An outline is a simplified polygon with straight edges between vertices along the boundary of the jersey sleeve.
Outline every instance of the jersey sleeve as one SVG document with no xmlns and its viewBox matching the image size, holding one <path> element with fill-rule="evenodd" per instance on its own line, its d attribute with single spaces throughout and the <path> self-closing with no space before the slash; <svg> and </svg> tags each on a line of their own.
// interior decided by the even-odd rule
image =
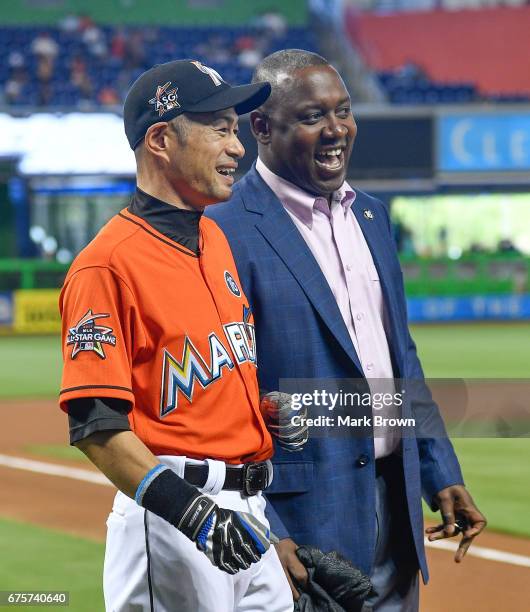
<svg viewBox="0 0 530 612">
<path fill-rule="evenodd" d="M 105 397 L 125 400 L 134 405 L 134 397 L 132 387 L 132 364 L 136 354 L 145 342 L 145 336 L 132 295 L 125 283 L 106 267 L 89 267 L 77 271 L 68 278 L 59 298 L 62 323 L 63 374 L 60 395 L 60 407 L 67 412 L 67 402 L 73 399 L 91 397 Z"/>
<path fill-rule="evenodd" d="M 76 398 L 68 402 L 69 431 L 70 435 L 70 444 L 74 444 L 79 441 L 98 431 L 119 430 L 130 430 L 130 424 L 127 416 L 130 411 L 131 407 L 127 401 L 117 398 Z"/>
</svg>

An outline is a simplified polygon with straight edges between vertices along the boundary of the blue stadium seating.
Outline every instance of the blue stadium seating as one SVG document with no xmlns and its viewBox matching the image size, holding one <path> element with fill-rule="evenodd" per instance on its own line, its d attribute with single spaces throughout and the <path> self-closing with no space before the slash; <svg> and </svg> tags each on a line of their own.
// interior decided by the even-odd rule
<svg viewBox="0 0 530 612">
<path fill-rule="evenodd" d="M 25 70 L 27 77 L 23 95 L 10 104 L 14 106 L 36 106 L 35 90 L 39 87 L 36 73 L 37 61 L 31 51 L 31 42 L 45 30 L 58 43 L 60 51 L 54 63 L 53 77 L 50 82 L 52 93 L 49 106 L 75 106 L 80 102 L 81 96 L 74 86 L 69 83 L 72 60 L 76 57 L 83 58 L 93 87 L 92 103 L 96 104 L 97 96 L 103 87 L 112 86 L 118 89 L 121 97 L 139 73 L 152 65 L 176 59 L 194 57 L 218 70 L 226 80 L 235 84 L 245 82 L 251 78 L 252 70 L 238 64 L 235 58 L 228 63 L 218 62 L 211 58 L 199 55 L 193 50 L 212 37 L 221 37 L 230 49 L 239 37 L 244 35 L 259 37 L 261 32 L 252 27 L 237 27 L 229 28 L 213 26 L 209 27 L 187 28 L 164 27 L 148 28 L 127 27 L 127 36 L 137 31 L 154 30 L 155 36 L 145 36 L 145 64 L 125 70 L 124 64 L 109 56 L 101 58 L 90 54 L 79 33 L 68 33 L 55 28 L 15 27 L 0 27 L 0 56 L 7 58 L 12 51 L 19 51 L 25 57 Z M 305 28 L 290 28 L 284 37 L 270 39 L 265 54 L 284 48 L 301 48 L 309 50 L 317 50 L 310 31 Z M 13 72 L 6 60 L 0 63 L 0 93 L 4 90 L 6 84 Z M 116 29 L 108 26 L 99 26 L 109 47 Z"/>
</svg>

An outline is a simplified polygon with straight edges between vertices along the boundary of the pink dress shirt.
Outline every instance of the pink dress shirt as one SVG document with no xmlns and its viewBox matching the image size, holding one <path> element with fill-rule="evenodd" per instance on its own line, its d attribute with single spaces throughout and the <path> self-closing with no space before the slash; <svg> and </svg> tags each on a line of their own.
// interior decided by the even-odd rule
<svg viewBox="0 0 530 612">
<path fill-rule="evenodd" d="M 255 169 L 281 202 L 308 246 L 320 267 L 336 300 L 372 393 L 394 393 L 393 370 L 384 322 L 385 316 L 383 297 L 379 278 L 370 251 L 358 222 L 350 210 L 356 199 L 355 191 L 345 182 L 333 195 L 330 207 L 326 198 L 313 196 L 270 171 L 258 157 Z M 391 454 L 399 442 L 399 430 L 392 428 L 374 428 L 374 443 L 375 457 L 379 458 Z M 398 411 L 391 406 L 379 409 L 376 414 L 386 417 L 398 416 Z"/>
</svg>

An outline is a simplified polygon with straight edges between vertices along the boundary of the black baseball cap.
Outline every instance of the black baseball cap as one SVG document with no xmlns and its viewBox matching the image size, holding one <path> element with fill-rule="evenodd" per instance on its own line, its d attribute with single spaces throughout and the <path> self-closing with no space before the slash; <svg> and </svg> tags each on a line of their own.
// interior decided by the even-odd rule
<svg viewBox="0 0 530 612">
<path fill-rule="evenodd" d="M 170 121 L 184 112 L 212 112 L 233 107 L 237 114 L 244 114 L 260 106 L 270 95 L 271 85 L 267 82 L 236 86 L 231 86 L 214 70 L 194 60 L 176 60 L 168 63 L 156 65 L 142 74 L 133 84 L 126 97 L 124 105 L 124 127 L 130 146 L 134 150 L 143 139 L 149 127 L 155 123 Z"/>
</svg>

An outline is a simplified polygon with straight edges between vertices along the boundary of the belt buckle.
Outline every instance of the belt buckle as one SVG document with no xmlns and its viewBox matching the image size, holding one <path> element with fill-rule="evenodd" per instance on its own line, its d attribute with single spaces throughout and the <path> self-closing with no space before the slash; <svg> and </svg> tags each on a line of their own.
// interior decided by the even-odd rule
<svg viewBox="0 0 530 612">
<path fill-rule="evenodd" d="M 243 491 L 246 496 L 252 496 L 256 494 L 267 487 L 268 483 L 268 468 L 267 463 L 263 462 L 257 463 L 248 463 L 243 466 Z"/>
</svg>

